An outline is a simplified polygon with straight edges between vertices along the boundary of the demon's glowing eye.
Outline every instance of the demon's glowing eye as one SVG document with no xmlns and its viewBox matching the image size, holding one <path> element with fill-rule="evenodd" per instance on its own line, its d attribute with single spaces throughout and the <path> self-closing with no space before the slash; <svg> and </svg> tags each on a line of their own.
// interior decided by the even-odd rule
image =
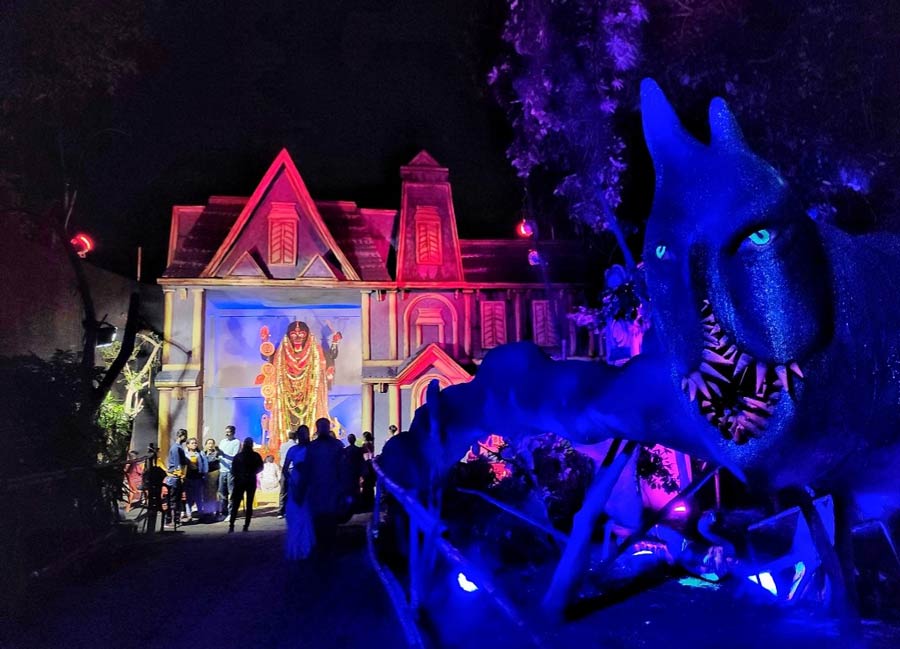
<svg viewBox="0 0 900 649">
<path fill-rule="evenodd" d="M 765 229 L 760 229 L 750 234 L 749 237 L 750 241 L 756 245 L 761 246 L 768 244 L 771 240 L 771 235 L 769 231 Z"/>
<path fill-rule="evenodd" d="M 664 258 L 666 254 L 667 248 L 665 245 L 658 245 L 655 250 L 655 253 L 658 259 L 662 259 Z"/>
</svg>

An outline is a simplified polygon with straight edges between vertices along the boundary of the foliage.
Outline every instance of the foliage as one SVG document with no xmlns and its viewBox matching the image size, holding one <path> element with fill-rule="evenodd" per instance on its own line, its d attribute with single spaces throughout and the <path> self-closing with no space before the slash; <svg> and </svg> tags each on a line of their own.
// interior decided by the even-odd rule
<svg viewBox="0 0 900 649">
<path fill-rule="evenodd" d="M 897 205 L 893 184 L 897 174 L 897 152 L 900 146 L 900 121 L 896 109 L 900 96 L 900 72 L 890 54 L 897 37 L 896 7 L 878 0 L 862 0 L 851 7 L 839 0 L 810 3 L 734 0 L 711 3 L 698 0 L 646 0 L 652 17 L 645 39 L 646 74 L 659 78 L 675 106 L 693 123 L 704 123 L 706 102 L 714 95 L 723 96 L 734 110 L 752 148 L 770 162 L 786 177 L 814 218 L 855 229 L 868 229 L 895 224 L 875 222 L 873 214 L 895 214 Z"/>
<path fill-rule="evenodd" d="M 707 135 L 706 108 L 713 95 L 724 96 L 735 112 L 752 148 L 776 167 L 793 186 L 813 218 L 857 229 L 898 225 L 872 215 L 897 213 L 897 193 L 893 188 L 900 145 L 900 69 L 889 59 L 897 33 L 894 7 L 879 0 L 864 0 L 852 9 L 838 0 L 810 3 L 781 3 L 773 1 L 721 0 L 508 0 L 509 12 L 502 38 L 512 47 L 494 66 L 488 79 L 515 132 L 507 154 L 512 165 L 528 183 L 531 200 L 540 202 L 538 193 L 555 195 L 571 218 L 595 230 L 611 229 L 628 255 L 615 218 L 603 203 L 622 214 L 647 214 L 653 182 L 635 112 L 640 77 L 656 77 L 688 125 L 701 139 Z M 550 179 L 543 187 L 537 180 Z"/>
<path fill-rule="evenodd" d="M 123 460 L 127 453 L 131 438 L 133 417 L 128 414 L 124 403 L 120 401 L 110 392 L 105 397 L 98 411 L 97 418 L 97 424 L 105 433 L 105 438 L 99 460 L 104 461 Z"/>
<path fill-rule="evenodd" d="M 160 367 L 162 343 L 160 336 L 152 332 L 146 331 L 137 334 L 136 343 L 128 360 L 122 369 L 122 377 L 119 382 L 124 389 L 123 414 L 133 420 L 143 408 L 143 401 L 142 394 L 150 388 L 152 372 Z M 107 368 L 114 361 L 121 351 L 121 341 L 115 341 L 110 345 L 102 348 L 101 353 Z"/>
<path fill-rule="evenodd" d="M 546 516 L 557 528 L 566 530 L 571 527 L 573 517 L 581 507 L 586 491 L 593 477 L 593 465 L 591 460 L 574 449 L 569 441 L 552 433 L 525 438 L 510 454 L 505 455 L 511 470 L 511 475 L 500 483 L 502 489 L 514 492 L 536 489 L 545 508 Z"/>
<path fill-rule="evenodd" d="M 659 450 L 641 446 L 637 462 L 637 475 L 652 488 L 664 490 L 667 494 L 673 494 L 679 492 L 679 485 L 674 475 L 672 467 Z"/>
<path fill-rule="evenodd" d="M 59 0 L 14 0 L 5 5 L 0 17 L 1 51 L 6 54 L 0 77 L 0 190 L 0 201 L 7 205 L 26 205 L 42 211 L 45 201 L 59 198 L 61 192 L 83 172 L 86 147 L 98 145 L 98 138 L 109 134 L 108 99 L 137 72 L 139 49 L 144 38 L 144 12 L 148 5 L 140 0 L 121 0 L 115 3 Z"/>
<path fill-rule="evenodd" d="M 540 170 L 552 172 L 552 192 L 565 200 L 571 218 L 598 231 L 618 227 L 611 210 L 620 205 L 626 164 L 626 144 L 617 123 L 625 96 L 623 91 L 633 81 L 640 58 L 641 25 L 649 18 L 641 0 L 607 0 L 603 3 L 589 0 L 509 0 L 509 16 L 502 36 L 514 50 L 499 61 L 488 77 L 502 106 L 506 107 L 515 135 L 506 155 L 521 177 L 527 179 Z"/>
<path fill-rule="evenodd" d="M 73 353 L 58 352 L 48 361 L 34 356 L 0 357 L 0 382 L 4 387 L 4 397 L 0 402 L 0 425 L 4 439 L 15 440 L 8 452 L 0 455 L 0 475 L 7 477 L 59 468 L 90 465 L 94 463 L 104 441 L 103 433 L 95 427 L 84 431 L 80 426 L 78 414 L 83 405 L 83 377 L 78 359 Z"/>
</svg>

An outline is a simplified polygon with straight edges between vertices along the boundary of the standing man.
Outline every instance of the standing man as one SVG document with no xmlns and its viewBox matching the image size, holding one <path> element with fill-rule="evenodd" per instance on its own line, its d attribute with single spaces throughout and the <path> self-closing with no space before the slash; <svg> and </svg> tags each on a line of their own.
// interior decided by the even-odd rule
<svg viewBox="0 0 900 649">
<path fill-rule="evenodd" d="M 365 468 L 364 449 L 356 445 L 356 436 L 352 433 L 347 436 L 348 446 L 344 448 L 344 455 L 343 468 L 345 472 L 345 476 L 346 486 L 344 487 L 352 498 L 352 508 L 351 513 L 356 511 L 360 505 L 361 483 Z"/>
<path fill-rule="evenodd" d="M 245 511 L 245 519 L 243 531 L 248 532 L 253 513 L 253 503 L 257 486 L 257 475 L 262 472 L 264 463 L 262 458 L 254 449 L 254 440 L 248 437 L 244 441 L 239 452 L 235 455 L 230 473 L 233 477 L 233 483 L 234 489 L 232 494 L 231 511 L 228 531 L 233 532 L 238 510 L 242 501 L 246 496 Z"/>
<path fill-rule="evenodd" d="M 220 515 L 226 518 L 230 516 L 230 506 L 234 488 L 234 478 L 232 472 L 233 460 L 241 448 L 241 443 L 235 436 L 236 430 L 233 425 L 225 426 L 225 437 L 219 442 L 220 466 L 218 489 L 221 500 Z"/>
<path fill-rule="evenodd" d="M 343 444 L 335 438 L 331 430 L 331 421 L 326 418 L 319 418 L 316 422 L 316 439 L 309 444 L 306 461 L 309 481 L 307 495 L 307 499 L 312 517 L 317 547 L 326 552 L 331 551 L 336 535 L 336 529 L 339 522 L 341 510 L 345 508 L 342 472 L 344 449 Z"/>
<path fill-rule="evenodd" d="M 277 518 L 284 518 L 287 494 L 288 472 L 290 468 L 286 462 L 289 449 L 297 444 L 298 431 L 290 431 L 288 435 L 288 439 L 279 449 L 279 465 L 281 469 L 280 489 L 279 498 L 279 506 Z M 307 437 L 308 435 L 308 427 L 301 425 L 301 427 L 307 428 Z"/>
<path fill-rule="evenodd" d="M 164 522 L 164 526 L 174 525 L 179 512 L 183 488 L 183 483 L 189 462 L 183 446 L 189 437 L 186 429 L 179 429 L 176 433 L 174 442 L 170 448 L 167 458 L 167 473 L 164 483 L 167 488 L 167 508 Z"/>
</svg>

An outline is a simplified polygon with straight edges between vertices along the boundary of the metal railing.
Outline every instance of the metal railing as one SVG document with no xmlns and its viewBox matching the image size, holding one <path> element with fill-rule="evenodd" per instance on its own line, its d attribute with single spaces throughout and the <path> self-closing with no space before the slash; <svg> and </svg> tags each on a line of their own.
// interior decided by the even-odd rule
<svg viewBox="0 0 900 649">
<path fill-rule="evenodd" d="M 543 644 L 530 630 L 514 606 L 487 574 L 466 557 L 443 536 L 446 530 L 438 509 L 424 506 L 410 490 L 405 489 L 386 476 L 376 460 L 372 464 L 377 477 L 374 510 L 367 529 L 370 558 L 392 601 L 410 647 L 417 649 L 425 647 L 419 626 L 421 610 L 429 578 L 434 572 L 439 556 L 457 571 L 462 573 L 491 599 L 500 611 L 538 648 Z M 407 585 L 406 590 L 390 568 L 378 558 L 377 543 L 380 531 L 382 500 L 389 495 L 405 512 L 408 522 Z"/>
</svg>

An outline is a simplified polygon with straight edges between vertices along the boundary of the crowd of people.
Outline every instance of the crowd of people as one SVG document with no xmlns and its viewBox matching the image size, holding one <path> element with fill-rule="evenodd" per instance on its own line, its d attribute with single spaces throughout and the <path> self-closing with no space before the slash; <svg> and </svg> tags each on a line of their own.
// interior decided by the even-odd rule
<svg viewBox="0 0 900 649">
<path fill-rule="evenodd" d="M 271 453 L 264 458 L 255 450 L 253 437 L 239 441 L 234 425 L 226 426 L 222 440 L 207 438 L 202 444 L 185 429 L 178 429 L 167 456 L 164 483 L 164 527 L 173 528 L 175 523 L 228 521 L 228 532 L 234 532 L 239 513 L 243 507 L 243 531 L 249 531 L 257 489 L 278 493 L 277 517 L 287 521 L 286 555 L 290 560 L 307 558 L 316 547 L 326 551 L 333 546 L 337 527 L 357 512 L 370 510 L 374 503 L 375 475 L 372 466 L 375 450 L 373 433 L 364 431 L 361 445 L 354 434 L 347 435 L 346 445 L 335 436 L 328 418 L 319 418 L 312 437 L 308 426 L 300 425 L 280 447 L 277 460 Z M 126 468 L 126 483 L 132 496 L 139 491 L 140 474 L 130 466 Z"/>
</svg>

